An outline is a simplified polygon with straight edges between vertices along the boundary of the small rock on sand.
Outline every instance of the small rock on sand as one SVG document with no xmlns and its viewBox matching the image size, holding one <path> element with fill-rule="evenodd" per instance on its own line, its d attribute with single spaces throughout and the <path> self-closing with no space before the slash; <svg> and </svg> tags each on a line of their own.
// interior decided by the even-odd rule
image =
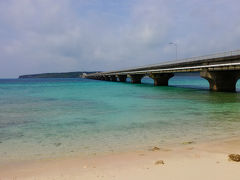
<svg viewBox="0 0 240 180">
<path fill-rule="evenodd" d="M 181 143 L 185 145 L 189 144 L 193 144 L 195 142 L 191 141 L 188 141 Z"/>
<path fill-rule="evenodd" d="M 229 160 L 237 162 L 240 162 L 240 154 L 231 154 L 227 157 L 229 157 Z"/>
<path fill-rule="evenodd" d="M 57 147 L 61 145 L 63 143 L 55 143 L 53 144 Z"/>
<path fill-rule="evenodd" d="M 159 160 L 155 162 L 155 165 L 161 165 L 165 164 L 163 160 Z"/>
<path fill-rule="evenodd" d="M 150 151 L 159 151 L 160 149 L 161 148 L 154 146 L 156 147 L 151 148 Z"/>
</svg>

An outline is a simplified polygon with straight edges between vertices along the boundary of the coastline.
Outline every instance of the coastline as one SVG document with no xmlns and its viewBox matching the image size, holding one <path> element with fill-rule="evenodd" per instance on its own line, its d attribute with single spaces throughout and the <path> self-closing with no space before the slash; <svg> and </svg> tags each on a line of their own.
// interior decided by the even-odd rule
<svg viewBox="0 0 240 180">
<path fill-rule="evenodd" d="M 240 173 L 240 163 L 227 160 L 230 153 L 239 153 L 240 145 L 240 141 L 239 137 L 232 137 L 234 138 L 223 139 L 215 141 L 197 143 L 187 142 L 180 145 L 161 147 L 155 149 L 147 149 L 125 152 L 116 152 L 98 155 L 93 155 L 86 157 L 75 156 L 49 159 L 45 159 L 29 161 L 22 161 L 3 164 L 0 163 L 0 180 L 11 179 L 81 179 L 85 180 L 106 179 L 127 179 L 160 179 L 162 176 L 165 179 L 178 179 L 182 180 L 191 179 L 202 180 L 213 179 L 224 180 L 228 179 L 235 180 L 239 179 Z"/>
</svg>

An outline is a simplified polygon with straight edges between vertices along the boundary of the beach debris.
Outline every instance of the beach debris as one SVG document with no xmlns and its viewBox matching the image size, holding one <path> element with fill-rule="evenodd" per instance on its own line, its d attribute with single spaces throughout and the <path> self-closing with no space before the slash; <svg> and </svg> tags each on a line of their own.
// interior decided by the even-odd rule
<svg viewBox="0 0 240 180">
<path fill-rule="evenodd" d="M 57 147 L 61 145 L 63 143 L 55 143 L 53 144 Z"/>
<path fill-rule="evenodd" d="M 159 151 L 160 149 L 161 148 L 154 146 L 156 147 L 151 148 L 150 151 Z"/>
<path fill-rule="evenodd" d="M 185 145 L 191 144 L 195 143 L 193 142 L 195 141 L 188 141 L 181 143 Z"/>
<path fill-rule="evenodd" d="M 155 162 L 155 165 L 164 165 L 165 164 L 163 160 L 159 160 Z"/>
<path fill-rule="evenodd" d="M 240 162 L 240 154 L 229 154 L 228 158 L 229 156 L 229 160 L 237 162 Z"/>
<path fill-rule="evenodd" d="M 88 167 L 86 165 L 82 167 L 85 169 Z"/>
<path fill-rule="evenodd" d="M 139 154 L 139 156 L 144 156 L 146 154 Z"/>
</svg>

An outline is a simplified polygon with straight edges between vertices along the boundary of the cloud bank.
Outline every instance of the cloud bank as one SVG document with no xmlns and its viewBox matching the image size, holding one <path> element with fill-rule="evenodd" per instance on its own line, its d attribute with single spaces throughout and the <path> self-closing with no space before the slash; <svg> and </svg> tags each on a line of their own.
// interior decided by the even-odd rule
<svg viewBox="0 0 240 180">
<path fill-rule="evenodd" d="M 240 13 L 239 9 L 240 3 L 238 0 L 184 0 L 118 0 L 109 1 L 107 0 L 64 0 L 0 0 L 0 77 L 16 77 L 21 74 L 48 72 L 81 71 L 102 70 L 110 70 L 160 62 L 176 58 L 174 46 L 169 45 L 169 42 L 177 42 L 179 49 L 179 57 L 181 58 L 206 54 L 235 49 L 240 49 Z"/>
</svg>

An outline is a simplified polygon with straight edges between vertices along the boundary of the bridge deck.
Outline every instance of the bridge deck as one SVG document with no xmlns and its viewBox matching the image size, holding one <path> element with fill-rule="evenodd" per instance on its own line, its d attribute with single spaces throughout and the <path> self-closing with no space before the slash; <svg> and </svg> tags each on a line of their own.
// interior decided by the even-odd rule
<svg viewBox="0 0 240 180">
<path fill-rule="evenodd" d="M 88 76 L 101 75 L 109 75 L 130 74 L 137 73 L 141 74 L 156 73 L 179 72 L 192 72 L 201 71 L 202 69 L 206 69 L 214 71 L 215 70 L 236 70 L 240 69 L 240 50 L 235 50 L 237 51 L 232 51 L 221 53 L 203 56 L 188 58 L 176 61 L 169 61 L 161 63 L 137 67 L 136 68 L 124 69 L 115 71 L 111 71 L 92 74 L 86 75 Z"/>
</svg>

